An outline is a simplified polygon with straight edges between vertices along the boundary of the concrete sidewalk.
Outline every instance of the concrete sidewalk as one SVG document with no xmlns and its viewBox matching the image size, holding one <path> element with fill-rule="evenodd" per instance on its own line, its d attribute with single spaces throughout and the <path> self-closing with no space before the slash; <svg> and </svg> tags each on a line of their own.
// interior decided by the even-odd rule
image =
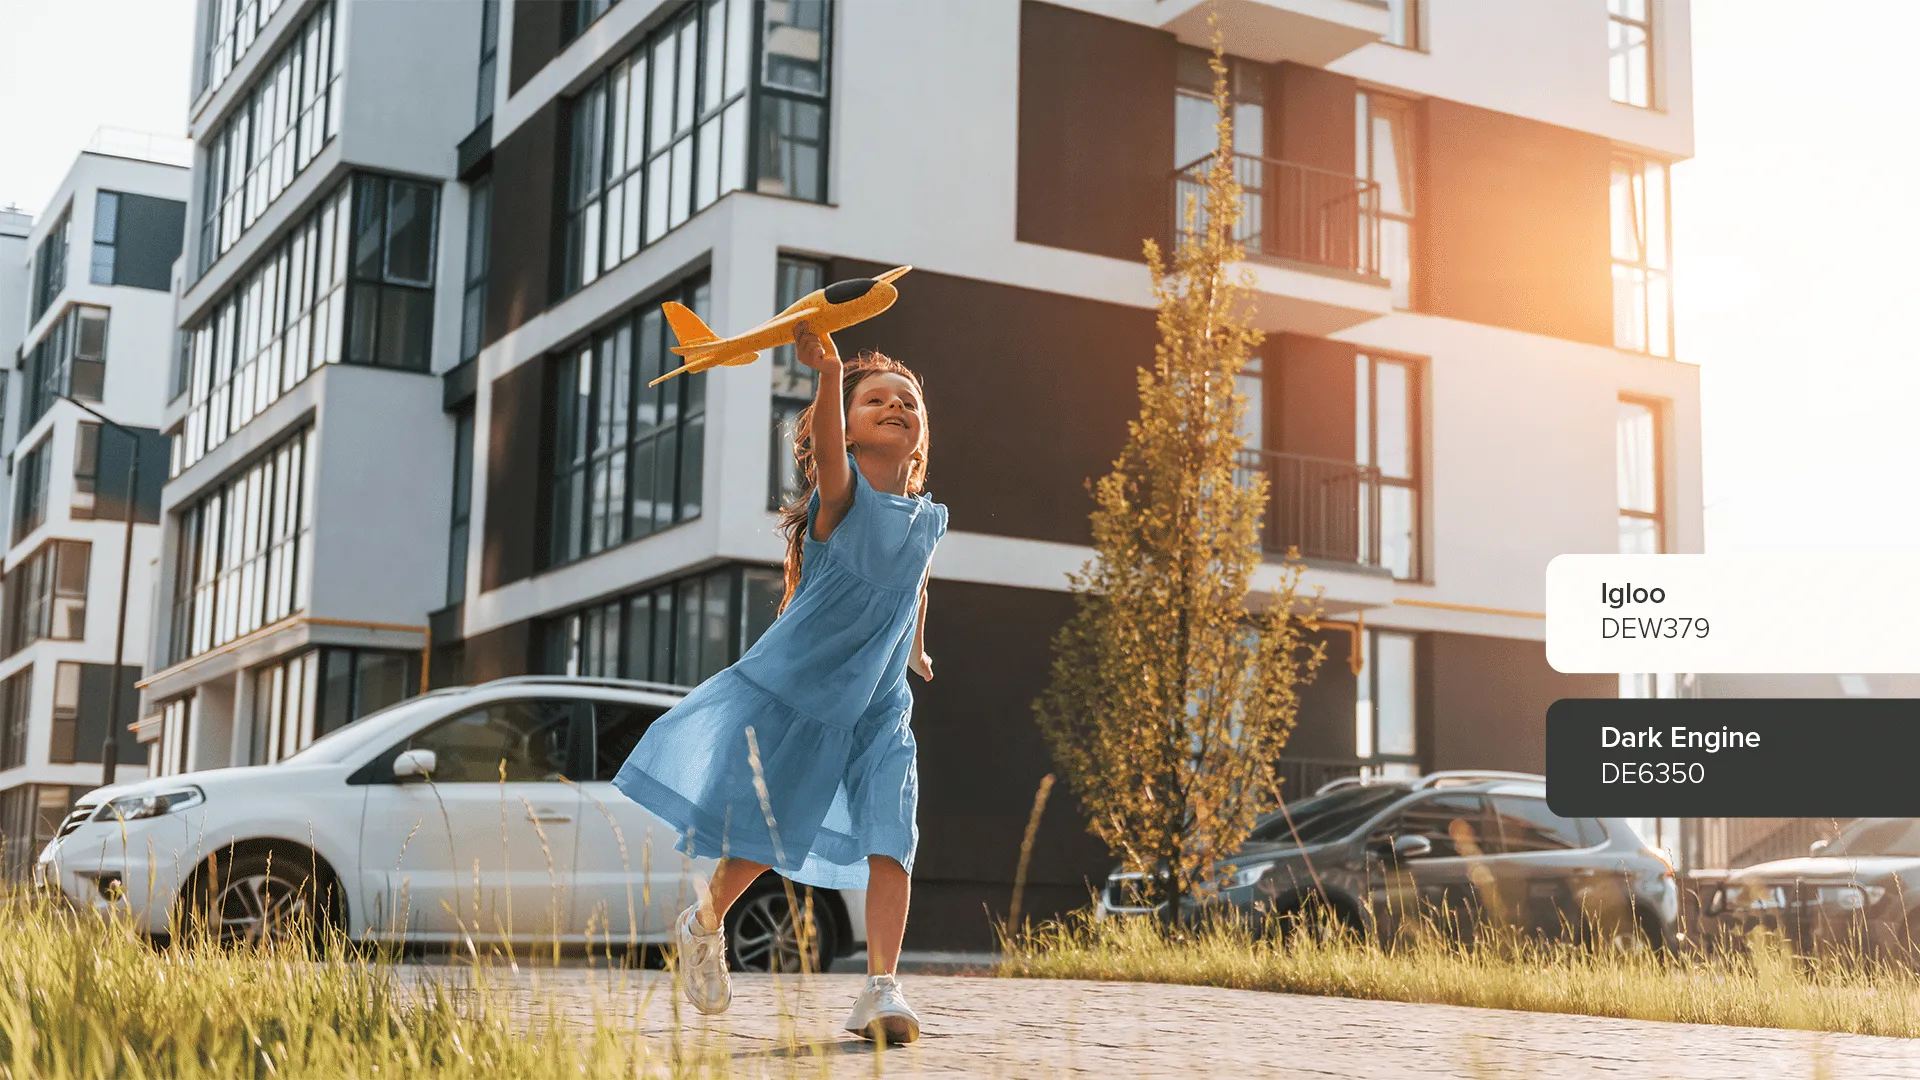
<svg viewBox="0 0 1920 1080">
<path fill-rule="evenodd" d="M 924 1022 L 921 1041 L 881 1053 L 840 1028 L 863 979 L 857 974 L 832 974 L 810 977 L 734 976 L 734 1005 L 723 1017 L 707 1018 L 672 1000 L 672 987 L 661 971 L 525 971 L 513 986 L 517 1006 L 530 1012 L 555 1008 L 582 1023 L 638 1021 L 665 1049 L 675 1039 L 731 1057 L 741 1076 L 1062 1077 L 1333 1077 L 1566 1078 L 1613 1077 L 1748 1080 L 1752 1078 L 1920 1078 L 1920 1040 L 1647 1022 L 1160 985 L 925 975 L 902 976 L 902 985 Z"/>
</svg>

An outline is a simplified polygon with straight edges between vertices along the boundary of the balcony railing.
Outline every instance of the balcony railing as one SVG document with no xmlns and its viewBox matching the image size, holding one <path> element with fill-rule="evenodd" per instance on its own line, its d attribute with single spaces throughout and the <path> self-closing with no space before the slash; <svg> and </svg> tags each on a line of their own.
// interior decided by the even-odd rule
<svg viewBox="0 0 1920 1080">
<path fill-rule="evenodd" d="M 1242 154 L 1233 154 L 1234 175 L 1243 189 L 1241 217 L 1235 235 L 1249 255 L 1263 255 L 1367 275 L 1379 274 L 1379 188 L 1376 182 L 1296 163 Z M 1204 229 L 1206 177 L 1212 162 L 1212 154 L 1176 170 L 1172 176 L 1174 231 L 1187 232 L 1186 207 L 1191 199 L 1196 205 L 1194 229 Z"/>
<path fill-rule="evenodd" d="M 1239 453 L 1236 479 L 1242 482 L 1254 475 L 1264 475 L 1268 482 L 1268 504 L 1262 531 L 1263 548 L 1279 553 L 1296 546 L 1303 558 L 1372 566 L 1381 566 L 1380 475 L 1377 468 L 1348 461 L 1277 452 L 1247 450 Z"/>
</svg>

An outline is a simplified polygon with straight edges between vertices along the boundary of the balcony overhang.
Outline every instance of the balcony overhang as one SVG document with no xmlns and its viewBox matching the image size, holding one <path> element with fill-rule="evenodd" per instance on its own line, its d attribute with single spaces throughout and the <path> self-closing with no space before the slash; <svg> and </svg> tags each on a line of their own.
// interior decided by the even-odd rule
<svg viewBox="0 0 1920 1080">
<path fill-rule="evenodd" d="M 1386 278 L 1325 268 L 1286 260 L 1255 256 L 1235 265 L 1235 271 L 1250 271 L 1253 281 L 1253 326 L 1267 333 L 1289 332 L 1324 337 L 1385 315 L 1392 310 L 1392 290 Z"/>
<path fill-rule="evenodd" d="M 1384 37 L 1389 31 L 1389 12 L 1386 0 L 1218 0 L 1219 23 L 1229 53 L 1262 62 L 1292 61 L 1313 66 L 1324 66 Z M 1187 44 L 1210 49 L 1209 0 L 1155 0 L 1159 25 Z"/>
</svg>

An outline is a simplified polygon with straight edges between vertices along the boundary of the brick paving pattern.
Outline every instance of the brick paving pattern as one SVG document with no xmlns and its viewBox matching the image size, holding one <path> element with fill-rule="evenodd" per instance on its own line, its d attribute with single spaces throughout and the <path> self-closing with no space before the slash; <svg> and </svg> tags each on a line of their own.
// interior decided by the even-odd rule
<svg viewBox="0 0 1920 1080">
<path fill-rule="evenodd" d="M 924 1020 L 921 1041 L 883 1052 L 839 1029 L 863 979 L 857 974 L 830 974 L 810 978 L 735 975 L 733 1005 L 727 1014 L 709 1019 L 672 1000 L 672 987 L 661 971 L 599 972 L 579 968 L 530 972 L 506 979 L 517 1010 L 557 1009 L 578 1022 L 638 1022 L 664 1048 L 673 1044 L 677 1023 L 681 1044 L 729 1057 L 740 1076 L 1042 1077 L 1324 1077 L 1564 1078 L 1615 1077 L 1747 1080 L 1751 1078 L 1920 1079 L 1920 1040 L 1651 1022 L 1160 985 L 906 974 L 901 985 Z"/>
</svg>

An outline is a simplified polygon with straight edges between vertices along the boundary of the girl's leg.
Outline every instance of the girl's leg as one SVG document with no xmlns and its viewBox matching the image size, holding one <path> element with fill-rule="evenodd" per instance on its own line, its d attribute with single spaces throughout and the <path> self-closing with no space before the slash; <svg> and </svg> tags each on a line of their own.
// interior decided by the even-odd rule
<svg viewBox="0 0 1920 1080">
<path fill-rule="evenodd" d="M 716 866 L 707 889 L 706 903 L 702 904 L 697 919 L 702 928 L 709 931 L 718 929 L 732 903 L 764 872 L 769 869 L 768 865 L 737 858 L 723 858 Z"/>
<path fill-rule="evenodd" d="M 893 858 L 881 855 L 869 855 L 870 880 L 866 898 L 866 917 L 869 975 L 895 974 L 907 919 L 910 893 L 910 879 L 906 870 Z"/>
</svg>

